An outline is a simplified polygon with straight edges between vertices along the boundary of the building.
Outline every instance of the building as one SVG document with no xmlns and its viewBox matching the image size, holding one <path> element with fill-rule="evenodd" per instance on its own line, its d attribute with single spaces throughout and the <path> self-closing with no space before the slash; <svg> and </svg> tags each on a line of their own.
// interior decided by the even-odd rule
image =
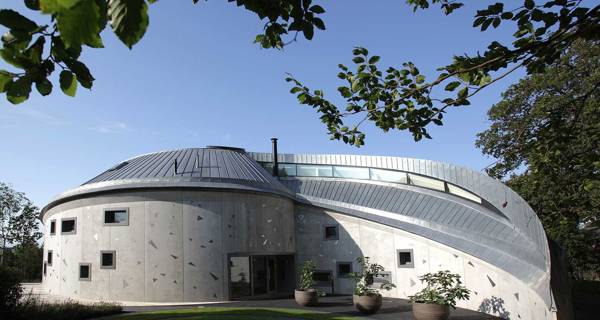
<svg viewBox="0 0 600 320">
<path fill-rule="evenodd" d="M 356 257 L 368 256 L 386 268 L 388 278 L 398 287 L 384 294 L 404 299 L 422 288 L 418 276 L 439 270 L 450 270 L 461 275 L 464 283 L 472 292 L 471 299 L 458 306 L 517 319 L 555 319 L 555 309 L 550 286 L 550 263 L 548 243 L 540 221 L 524 200 L 500 182 L 476 171 L 434 161 L 382 156 L 277 154 L 275 143 L 273 153 L 256 153 L 228 147 L 195 148 L 152 153 L 125 160 L 78 187 L 61 194 L 43 208 L 42 216 L 46 231 L 44 235 L 44 269 L 43 288 L 50 293 L 95 300 L 166 302 L 191 302 L 233 300 L 292 293 L 297 270 L 305 260 L 312 259 L 318 266 L 319 286 L 335 293 L 351 294 L 355 283 L 347 275 L 358 268 Z"/>
</svg>

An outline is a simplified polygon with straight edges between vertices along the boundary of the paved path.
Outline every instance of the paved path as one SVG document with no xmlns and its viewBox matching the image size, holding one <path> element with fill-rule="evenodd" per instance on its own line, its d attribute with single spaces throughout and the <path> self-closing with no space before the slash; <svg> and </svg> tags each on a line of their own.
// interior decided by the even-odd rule
<svg viewBox="0 0 600 320">
<path fill-rule="evenodd" d="M 297 305 L 293 298 L 289 298 L 262 300 L 234 301 L 229 302 L 187 303 L 182 304 L 164 303 L 124 302 L 124 312 L 142 312 L 191 308 L 207 306 L 236 307 L 272 307 L 304 309 L 353 316 L 363 316 L 353 306 L 351 296 L 328 296 L 319 298 L 320 303 L 318 307 L 305 308 Z M 367 319 L 413 320 L 411 305 L 407 301 L 402 299 L 384 298 L 382 307 L 378 313 L 364 318 Z M 468 310 L 462 309 L 452 310 L 450 319 L 477 320 L 495 320 L 499 318 Z M 23 284 L 26 292 L 31 293 L 48 302 L 57 302 L 71 300 L 67 297 L 46 294 L 42 292 L 39 284 Z M 91 303 L 95 301 L 79 299 L 77 301 L 84 303 Z"/>
</svg>

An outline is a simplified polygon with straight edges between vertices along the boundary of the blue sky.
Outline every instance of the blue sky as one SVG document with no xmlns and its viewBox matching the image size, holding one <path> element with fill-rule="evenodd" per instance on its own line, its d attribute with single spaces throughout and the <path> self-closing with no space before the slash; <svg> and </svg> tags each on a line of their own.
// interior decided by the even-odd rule
<svg viewBox="0 0 600 320">
<path fill-rule="evenodd" d="M 143 40 L 130 51 L 108 30 L 103 33 L 105 49 L 86 49 L 82 57 L 97 79 L 91 92 L 80 87 L 75 98 L 66 97 L 57 89 L 50 97 L 42 98 L 36 93 L 25 103 L 13 107 L 2 96 L 0 102 L 0 181 L 12 184 L 15 189 L 24 192 L 38 205 L 43 207 L 52 196 L 82 183 L 121 160 L 143 153 L 186 147 L 201 147 L 212 144 L 237 146 L 253 151 L 270 151 L 270 137 L 280 138 L 280 153 L 333 153 L 401 156 L 439 160 L 480 170 L 494 160 L 482 156 L 474 144 L 477 132 L 487 129 L 486 110 L 500 99 L 500 93 L 517 80 L 518 75 L 507 77 L 471 100 L 472 105 L 448 111 L 444 127 L 430 127 L 433 139 L 415 143 L 407 132 L 384 133 L 371 127 L 366 127 L 367 136 L 366 145 L 359 149 L 329 139 L 314 110 L 298 104 L 284 79 L 286 71 L 291 73 L 310 87 L 324 89 L 327 97 L 339 102 L 336 89 L 341 83 L 336 77 L 338 63 L 351 64 L 351 48 L 362 45 L 381 57 L 381 66 L 400 66 L 403 61 L 413 61 L 424 74 L 434 77 L 436 68 L 449 63 L 453 54 L 474 53 L 483 49 L 493 39 L 509 40 L 513 30 L 506 26 L 484 33 L 471 27 L 475 10 L 485 5 L 484 1 L 473 3 L 446 18 L 438 8 L 415 13 L 402 1 L 319 1 L 328 12 L 323 16 L 328 30 L 316 34 L 312 42 L 300 39 L 282 51 L 261 49 L 251 42 L 264 25 L 254 15 L 225 1 L 212 0 L 194 5 L 189 1 L 160 1 L 150 7 L 150 27 Z M 17 9 L 40 22 L 49 20 L 23 8 L 21 0 L 3 0 L 3 7 Z M 0 69 L 10 68 L 0 61 Z"/>
</svg>

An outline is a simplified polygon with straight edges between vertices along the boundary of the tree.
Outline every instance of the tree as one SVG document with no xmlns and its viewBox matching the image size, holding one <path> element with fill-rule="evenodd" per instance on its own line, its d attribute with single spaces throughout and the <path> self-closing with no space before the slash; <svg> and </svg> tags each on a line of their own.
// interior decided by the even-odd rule
<svg viewBox="0 0 600 320">
<path fill-rule="evenodd" d="M 0 236 L 1 244 L 0 251 L 0 265 L 4 264 L 8 246 L 26 246 L 35 245 L 42 235 L 38 230 L 39 220 L 39 210 L 33 204 L 23 193 L 15 191 L 8 185 L 0 182 Z"/>
<path fill-rule="evenodd" d="M 491 124 L 489 129 L 479 134 L 476 144 L 484 153 L 498 160 L 487 168 L 489 175 L 506 180 L 507 184 L 525 198 L 540 218 L 548 235 L 564 247 L 567 251 L 573 277 L 579 279 L 600 274 L 600 239 L 589 232 L 600 225 L 600 110 L 600 47 L 597 42 L 578 41 L 561 56 L 545 73 L 529 76 L 509 88 L 503 95 L 503 99 L 489 110 L 488 114 Z"/>
<path fill-rule="evenodd" d="M 503 23 L 516 24 L 513 44 L 503 44 L 493 40 L 482 54 L 454 56 L 452 63 L 439 69 L 440 73 L 429 82 L 412 62 L 407 62 L 399 69 L 392 67 L 386 69 L 385 74 L 377 68 L 378 56 L 370 56 L 365 48 L 355 48 L 353 61 L 356 65 L 355 72 L 341 64 L 338 76 L 348 84 L 337 89 L 347 105 L 340 107 L 326 99 L 322 90 L 311 90 L 292 76 L 285 78 L 294 85 L 290 92 L 297 94 L 299 102 L 314 108 L 321 114 L 320 119 L 326 126 L 330 137 L 357 146 L 364 145 L 365 134 L 359 130 L 362 123 L 368 120 L 384 131 L 393 130 L 410 130 L 415 140 L 431 137 L 425 128 L 431 123 L 442 125 L 443 115 L 447 108 L 468 105 L 470 97 L 519 68 L 526 68 L 529 74 L 541 72 L 577 39 L 597 40 L 600 36 L 600 6 L 584 7 L 581 0 L 547 0 L 537 3 L 533 0 L 524 0 L 522 4 L 507 9 L 502 1 L 478 11 L 472 25 L 486 31 L 490 26 L 496 28 Z M 112 29 L 123 43 L 130 48 L 142 38 L 148 25 L 148 4 L 157 0 L 24 0 L 28 8 L 39 11 L 51 18 L 51 24 L 39 25 L 13 10 L 0 10 L 0 23 L 11 30 L 2 37 L 3 45 L 0 54 L 4 60 L 23 72 L 0 71 L 0 92 L 6 92 L 7 100 L 16 104 L 28 99 L 33 83 L 40 94 L 49 95 L 53 86 L 48 77 L 60 67 L 59 85 L 65 94 L 75 96 L 78 84 L 89 89 L 95 80 L 86 66 L 79 58 L 82 48 L 103 48 L 100 34 L 109 20 Z M 263 33 L 256 36 L 255 42 L 266 48 L 281 48 L 294 41 L 300 33 L 308 40 L 313 39 L 315 28 L 325 30 L 325 24 L 320 17 L 325 11 L 321 5 L 312 5 L 312 0 L 235 0 L 237 5 L 256 14 L 262 20 L 266 20 Z M 462 7 L 462 3 L 452 0 L 406 0 L 415 11 L 438 4 L 447 15 Z M 286 42 L 283 38 L 287 35 L 292 38 Z M 345 121 L 354 123 L 346 126 Z"/>
</svg>

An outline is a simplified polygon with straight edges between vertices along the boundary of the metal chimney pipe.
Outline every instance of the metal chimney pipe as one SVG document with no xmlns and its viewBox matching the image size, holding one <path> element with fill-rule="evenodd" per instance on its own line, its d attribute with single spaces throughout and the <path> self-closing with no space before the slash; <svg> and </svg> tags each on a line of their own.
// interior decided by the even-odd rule
<svg viewBox="0 0 600 320">
<path fill-rule="evenodd" d="M 273 173 L 272 171 L 273 176 L 279 176 L 278 169 L 278 158 L 277 143 L 278 139 L 276 138 L 271 138 L 272 144 L 272 155 Z"/>
</svg>

